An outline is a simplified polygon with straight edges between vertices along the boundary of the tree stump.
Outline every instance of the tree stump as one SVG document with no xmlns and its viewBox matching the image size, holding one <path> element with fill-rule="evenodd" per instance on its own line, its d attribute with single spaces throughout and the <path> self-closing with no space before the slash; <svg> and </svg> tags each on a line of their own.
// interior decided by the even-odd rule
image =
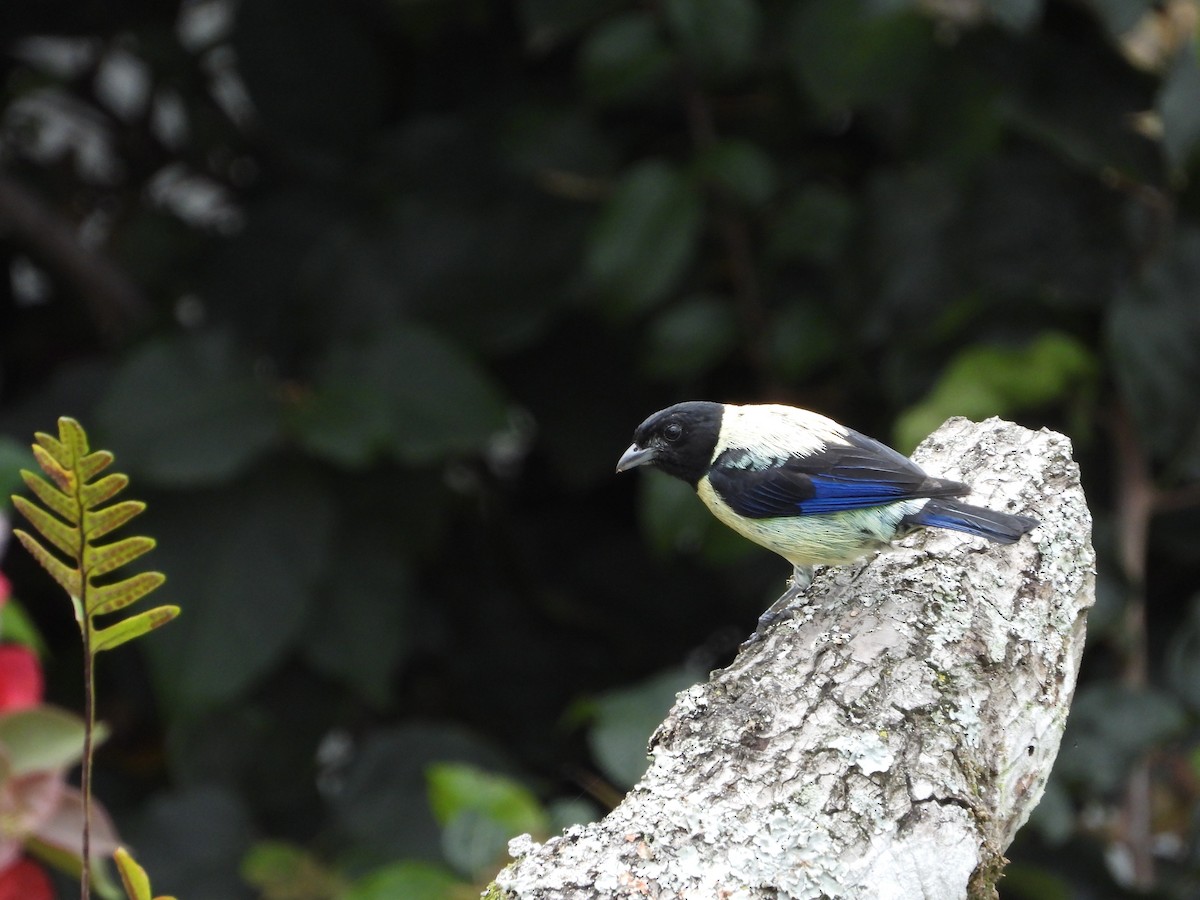
<svg viewBox="0 0 1200 900">
<path fill-rule="evenodd" d="M 974 488 L 969 502 L 1037 517 L 1042 525 L 1010 547 L 939 529 L 924 531 L 859 564 L 822 569 L 792 616 L 706 681 L 683 692 L 650 741 L 651 767 L 618 807 L 600 822 L 571 828 L 541 845 L 520 837 L 509 848 L 518 859 L 499 874 L 486 896 L 535 900 L 555 898 L 728 898 L 834 898 L 947 900 L 994 897 L 1006 849 L 1040 798 L 1060 744 L 1084 644 L 1086 612 L 1095 598 L 1090 516 L 1067 438 L 1046 430 L 1034 432 L 994 418 L 979 424 L 958 417 L 945 423 L 913 455 L 930 473 L 966 481 Z"/>
</svg>

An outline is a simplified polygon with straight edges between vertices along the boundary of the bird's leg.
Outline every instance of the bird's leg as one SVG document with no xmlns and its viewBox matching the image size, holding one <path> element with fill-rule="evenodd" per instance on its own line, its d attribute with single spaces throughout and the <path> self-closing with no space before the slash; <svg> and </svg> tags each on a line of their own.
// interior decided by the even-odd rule
<svg viewBox="0 0 1200 900">
<path fill-rule="evenodd" d="M 795 613 L 790 604 L 806 591 L 813 581 L 814 573 L 812 567 L 796 565 L 787 588 L 781 597 L 777 600 L 760 616 L 755 631 L 743 644 L 743 649 L 763 639 L 768 629 L 777 622 L 791 617 Z"/>
</svg>

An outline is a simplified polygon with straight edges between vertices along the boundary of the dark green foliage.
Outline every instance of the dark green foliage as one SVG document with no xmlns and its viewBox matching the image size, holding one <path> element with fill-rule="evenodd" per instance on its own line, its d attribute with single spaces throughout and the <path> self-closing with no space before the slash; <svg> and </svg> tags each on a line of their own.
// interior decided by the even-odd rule
<svg viewBox="0 0 1200 900">
<path fill-rule="evenodd" d="M 440 892 L 498 846 L 497 816 L 476 809 L 440 824 L 429 804 L 429 765 L 458 762 L 524 784 L 550 811 L 585 794 L 603 808 L 635 770 L 645 739 L 631 723 L 653 720 L 681 665 L 699 673 L 726 661 L 789 574 L 658 478 L 615 480 L 611 468 L 646 414 L 681 398 L 793 402 L 908 447 L 949 414 L 1002 415 L 1071 435 L 1097 524 L 1101 584 L 1076 714 L 1046 801 L 1009 855 L 1020 863 L 1002 897 L 1057 897 L 1071 886 L 1114 897 L 1105 858 L 1135 859 L 1131 879 L 1174 899 L 1197 895 L 1199 761 L 1195 594 L 1200 578 L 1200 369 L 1200 70 L 1185 6 L 1132 0 L 998 0 L 956 3 L 855 0 L 517 0 L 513 3 L 243 0 L 222 20 L 197 17 L 226 5 L 66 4 L 50 23 L 34 12 L 11 14 L 0 192 L 15 186 L 44 217 L 0 203 L 0 471 L 29 433 L 67 410 L 91 423 L 150 497 L 144 525 L 185 615 L 101 687 L 114 728 L 100 786 L 158 887 L 188 899 L 237 896 L 241 865 L 264 886 L 290 865 L 371 898 L 394 888 Z M 112 99 L 106 68 L 120 53 L 142 63 L 148 90 Z M 47 585 L 13 552 L 4 568 L 30 611 Z M 28 38 L 81 34 L 71 65 Z M 95 140 L 64 148 L 53 143 L 70 112 Z M 59 660 L 69 629 L 47 614 L 38 620 Z"/>
</svg>

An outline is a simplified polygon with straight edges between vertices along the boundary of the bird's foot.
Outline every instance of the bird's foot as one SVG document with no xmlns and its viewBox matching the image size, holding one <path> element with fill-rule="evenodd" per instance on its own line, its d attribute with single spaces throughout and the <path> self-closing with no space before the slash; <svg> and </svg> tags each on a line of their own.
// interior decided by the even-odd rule
<svg viewBox="0 0 1200 900">
<path fill-rule="evenodd" d="M 782 596 L 777 600 L 760 616 L 753 634 L 742 643 L 741 650 L 753 645 L 764 639 L 768 630 L 778 622 L 787 620 L 795 615 L 795 610 L 792 605 L 811 585 L 813 578 L 813 568 L 796 566 L 787 588 Z"/>
</svg>

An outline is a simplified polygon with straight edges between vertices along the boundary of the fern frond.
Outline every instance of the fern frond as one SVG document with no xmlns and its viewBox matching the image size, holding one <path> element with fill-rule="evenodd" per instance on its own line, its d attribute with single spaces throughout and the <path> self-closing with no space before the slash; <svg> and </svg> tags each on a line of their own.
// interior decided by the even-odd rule
<svg viewBox="0 0 1200 900">
<path fill-rule="evenodd" d="M 135 602 L 161 585 L 166 579 L 160 572 L 144 572 L 130 578 L 93 589 L 89 597 L 90 605 L 87 612 L 92 615 L 101 615 L 116 611 Z"/>
<path fill-rule="evenodd" d="M 91 451 L 85 429 L 72 418 L 60 418 L 58 436 L 36 433 L 33 454 L 50 481 L 25 470 L 21 476 L 41 506 L 24 497 L 13 497 L 14 504 L 45 543 L 27 531 L 15 530 L 19 540 L 70 596 L 84 633 L 86 651 L 90 656 L 145 633 L 175 617 L 179 608 L 167 605 L 99 629 L 93 617 L 114 612 L 136 602 L 166 581 L 161 573 L 149 572 L 97 586 L 93 580 L 111 574 L 154 548 L 155 542 L 149 537 L 134 536 L 106 543 L 96 542 L 143 512 L 146 504 L 131 499 L 105 505 L 130 484 L 127 476 L 116 472 L 96 478 L 115 461 L 112 453 L 105 450 Z"/>
<path fill-rule="evenodd" d="M 78 515 L 78 506 L 72 498 L 36 474 L 27 470 L 21 470 L 20 474 L 26 485 L 45 506 L 72 524 L 79 524 L 71 518 Z"/>
<path fill-rule="evenodd" d="M 150 537 L 134 536 L 101 544 L 96 542 L 139 515 L 146 507 L 141 501 L 126 500 L 105 505 L 129 485 L 128 476 L 117 472 L 96 478 L 115 461 L 110 451 L 90 451 L 85 429 L 74 419 L 63 417 L 58 420 L 59 437 L 37 432 L 33 455 L 50 482 L 29 471 L 20 472 L 27 486 L 43 507 L 23 497 L 13 496 L 14 505 L 46 543 L 25 530 L 15 529 L 13 533 L 31 554 L 68 593 L 82 632 L 84 651 L 85 711 L 84 754 L 80 780 L 83 797 L 83 826 L 80 885 L 81 900 L 89 900 L 92 869 L 90 861 L 91 779 L 95 730 L 94 656 L 152 631 L 179 615 L 179 606 L 163 605 L 98 628 L 95 619 L 133 604 L 162 585 L 166 577 L 160 572 L 147 572 L 98 584 L 93 580 L 108 575 L 154 548 L 155 542 Z M 129 856 L 119 851 L 116 859 L 131 898 L 149 900 L 149 884 L 145 874 Z"/>
</svg>

